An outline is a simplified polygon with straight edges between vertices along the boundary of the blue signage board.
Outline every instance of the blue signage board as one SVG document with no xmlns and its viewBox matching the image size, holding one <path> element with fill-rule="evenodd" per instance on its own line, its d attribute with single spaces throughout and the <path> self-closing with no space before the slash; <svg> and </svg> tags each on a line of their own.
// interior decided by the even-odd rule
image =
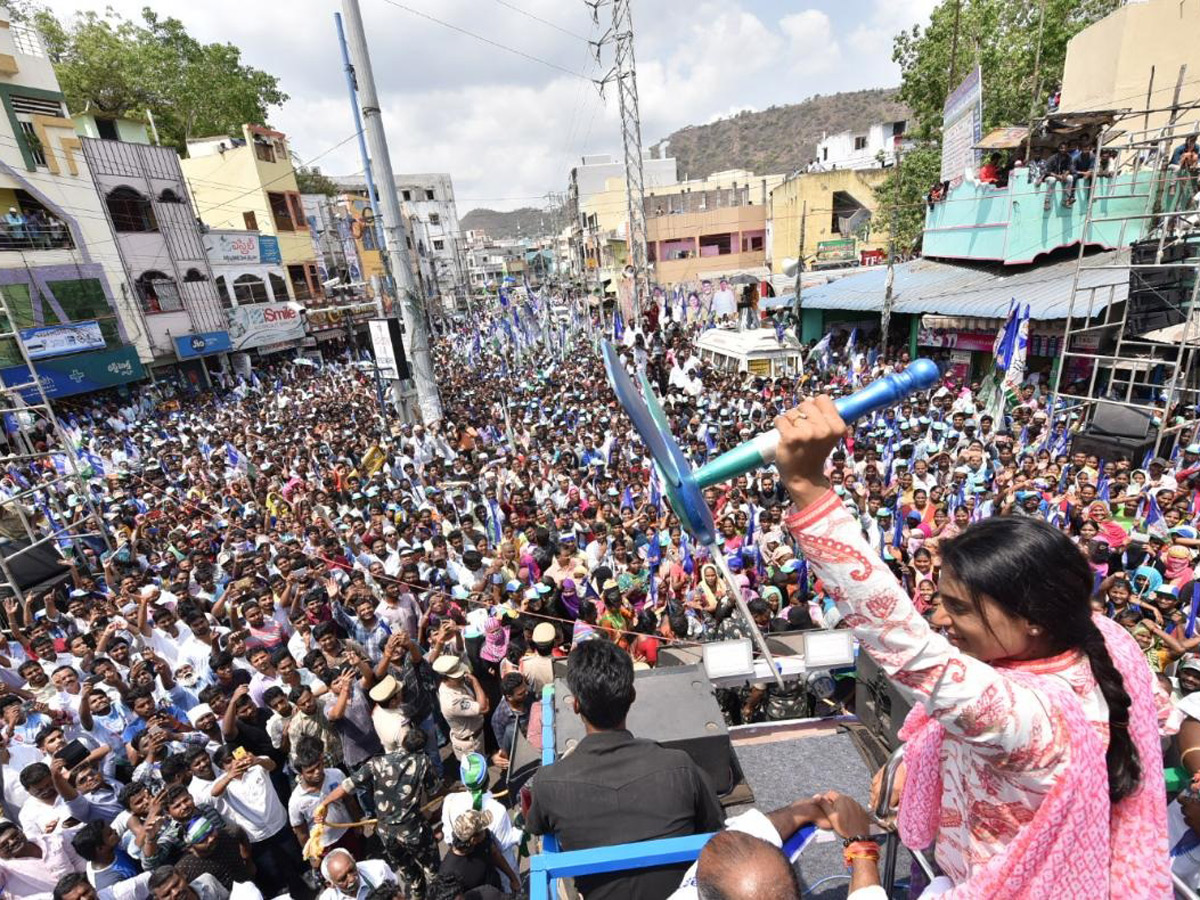
<svg viewBox="0 0 1200 900">
<path fill-rule="evenodd" d="M 261 264 L 282 264 L 282 257 L 278 237 L 269 235 L 259 235 L 259 255 Z"/>
<path fill-rule="evenodd" d="M 30 359 L 39 359 L 91 350 L 104 349 L 105 339 L 97 321 L 90 321 L 24 329 L 20 332 Z"/>
<path fill-rule="evenodd" d="M 215 353 L 231 351 L 232 343 L 228 331 L 219 331 L 195 334 L 190 334 L 172 338 L 177 356 L 181 360 L 197 358 Z"/>
<path fill-rule="evenodd" d="M 139 380 L 146 376 L 134 346 L 124 346 L 116 349 L 41 360 L 35 368 L 48 399 L 93 391 Z M 29 382 L 29 373 L 24 365 L 0 369 L 0 378 L 9 388 Z M 40 402 L 36 388 L 30 387 L 20 391 L 26 403 Z"/>
</svg>

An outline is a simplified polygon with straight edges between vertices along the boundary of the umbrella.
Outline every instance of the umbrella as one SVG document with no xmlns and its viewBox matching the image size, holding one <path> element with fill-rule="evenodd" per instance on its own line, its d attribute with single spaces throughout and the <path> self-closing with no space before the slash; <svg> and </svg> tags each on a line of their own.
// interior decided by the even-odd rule
<svg viewBox="0 0 1200 900">
<path fill-rule="evenodd" d="M 757 284 L 760 279 L 753 275 L 743 273 L 734 276 L 728 279 L 730 284 L 740 285 Z"/>
</svg>

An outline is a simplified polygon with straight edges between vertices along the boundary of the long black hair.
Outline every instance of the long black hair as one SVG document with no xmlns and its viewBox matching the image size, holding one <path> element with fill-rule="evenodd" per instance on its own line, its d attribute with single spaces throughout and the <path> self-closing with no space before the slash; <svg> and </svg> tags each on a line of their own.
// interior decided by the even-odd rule
<svg viewBox="0 0 1200 900">
<path fill-rule="evenodd" d="M 1115 803 L 1137 790 L 1142 774 L 1139 756 L 1128 729 L 1131 702 L 1122 677 L 1112 661 L 1102 635 L 1092 618 L 1090 600 L 1094 580 L 1087 561 L 1067 536 L 1038 518 L 1001 516 L 980 521 L 941 546 L 942 567 L 966 587 L 984 624 L 990 630 L 981 600 L 986 595 L 1010 613 L 1042 628 L 1056 654 L 1075 648 L 1086 654 L 1093 674 L 1107 703 L 1110 727 L 1106 761 L 1111 802 Z"/>
</svg>

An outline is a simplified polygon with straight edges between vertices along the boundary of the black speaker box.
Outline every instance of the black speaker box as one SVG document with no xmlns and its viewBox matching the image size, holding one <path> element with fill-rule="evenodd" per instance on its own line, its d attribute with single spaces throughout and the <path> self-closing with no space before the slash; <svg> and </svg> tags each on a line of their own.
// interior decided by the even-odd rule
<svg viewBox="0 0 1200 900">
<path fill-rule="evenodd" d="M 858 654 L 855 697 L 855 709 L 857 716 L 866 728 L 886 745 L 889 751 L 894 751 L 900 744 L 897 734 L 912 706 L 898 691 L 883 671 L 864 650 Z"/>
<path fill-rule="evenodd" d="M 635 676 L 636 699 L 628 714 L 627 727 L 635 737 L 656 741 L 666 747 L 685 750 L 706 774 L 719 796 L 728 793 L 736 783 L 734 759 L 727 727 L 702 664 L 694 664 L 636 671 Z M 585 735 L 583 721 L 573 712 L 570 691 L 565 680 L 559 679 L 555 682 L 554 708 L 556 753 L 559 757 L 574 748 Z"/>
</svg>

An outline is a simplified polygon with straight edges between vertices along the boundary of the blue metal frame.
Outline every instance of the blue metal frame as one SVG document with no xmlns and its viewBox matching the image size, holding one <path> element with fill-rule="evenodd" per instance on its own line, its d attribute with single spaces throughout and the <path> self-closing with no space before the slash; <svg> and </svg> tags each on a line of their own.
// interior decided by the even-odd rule
<svg viewBox="0 0 1200 900">
<path fill-rule="evenodd" d="M 683 837 L 614 845 L 574 851 L 560 851 L 555 836 L 549 835 L 542 836 L 542 853 L 531 858 L 530 877 L 530 900 L 549 900 L 557 896 L 557 879 L 589 874 L 598 874 L 694 861 L 714 833 L 707 833 Z M 555 760 L 553 686 L 546 685 L 542 694 L 542 765 L 552 765 Z M 816 826 L 809 825 L 800 829 L 783 845 L 783 852 L 793 862 L 816 833 Z"/>
</svg>

